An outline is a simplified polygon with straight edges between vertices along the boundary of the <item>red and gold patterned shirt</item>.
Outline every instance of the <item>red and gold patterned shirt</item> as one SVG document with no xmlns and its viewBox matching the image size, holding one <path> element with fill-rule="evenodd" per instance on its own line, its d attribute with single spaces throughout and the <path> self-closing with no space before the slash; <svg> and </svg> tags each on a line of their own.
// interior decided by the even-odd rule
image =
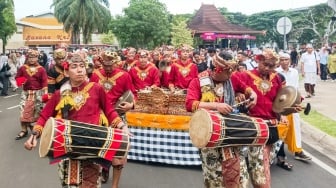
<svg viewBox="0 0 336 188">
<path fill-rule="evenodd" d="M 72 87 L 70 94 L 73 99 L 75 104 L 73 108 L 69 111 L 67 119 L 87 123 L 97 125 L 99 125 L 100 116 L 100 112 L 103 111 L 106 116 L 108 120 L 109 124 L 115 127 L 121 120 L 117 113 L 108 102 L 107 96 L 104 90 L 101 86 L 96 83 L 85 82 L 81 86 L 77 87 Z M 60 112 L 55 110 L 57 106 L 61 100 L 61 95 L 60 90 L 57 90 L 52 96 L 50 100 L 46 104 L 46 105 L 41 112 L 40 116 L 35 126 L 34 125 L 34 130 L 41 131 L 45 125 L 46 121 L 51 117 L 60 117 Z"/>
<path fill-rule="evenodd" d="M 107 92 L 108 101 L 114 106 L 118 100 L 126 91 L 131 90 L 136 99 L 136 92 L 132 83 L 131 75 L 123 70 L 117 68 L 110 74 L 106 74 L 104 70 L 105 69 L 102 69 L 93 73 L 90 79 L 91 82 L 95 82 L 100 84 L 101 85 L 102 85 L 105 90 L 106 94 Z"/>
<path fill-rule="evenodd" d="M 169 79 L 169 87 L 176 87 L 182 89 L 187 89 L 189 84 L 193 78 L 197 78 L 198 74 L 198 70 L 196 65 L 195 65 L 189 58 L 185 64 L 183 64 L 180 59 L 175 63 L 172 64 Z"/>
<path fill-rule="evenodd" d="M 129 73 L 132 79 L 132 82 L 136 90 L 138 91 L 147 87 L 155 86 L 160 87 L 160 84 L 159 71 L 153 64 L 149 64 L 142 68 L 139 66 L 132 67 Z"/>
<path fill-rule="evenodd" d="M 36 90 L 47 89 L 48 85 L 48 78 L 47 74 L 45 70 L 42 66 L 38 65 L 39 66 L 31 66 L 24 64 L 26 65 L 21 66 L 17 73 L 16 78 L 23 77 L 24 77 L 27 79 L 24 85 L 23 86 L 23 90 L 27 91 L 28 90 Z"/>
<path fill-rule="evenodd" d="M 267 79 L 263 79 L 256 68 L 254 70 L 242 72 L 235 72 L 231 78 L 233 86 L 235 92 L 247 93 L 251 88 L 257 95 L 257 104 L 253 108 L 249 109 L 249 115 L 253 117 L 259 117 L 265 119 L 276 119 L 277 117 L 276 113 L 272 109 L 272 104 L 276 97 L 277 93 L 283 86 L 283 82 L 279 75 L 275 72 L 270 74 Z"/>
</svg>

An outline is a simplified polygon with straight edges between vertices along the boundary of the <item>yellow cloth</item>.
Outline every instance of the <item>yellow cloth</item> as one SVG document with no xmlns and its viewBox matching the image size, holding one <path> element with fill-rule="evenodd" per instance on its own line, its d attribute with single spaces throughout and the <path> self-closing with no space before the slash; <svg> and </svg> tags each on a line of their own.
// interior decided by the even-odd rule
<svg viewBox="0 0 336 188">
<path fill-rule="evenodd" d="M 191 116 L 184 116 L 170 115 L 154 114 L 150 114 L 134 112 L 127 112 L 126 115 L 126 119 L 129 127 L 134 127 L 153 128 L 160 129 L 175 130 L 184 131 L 188 131 L 189 129 L 189 123 Z"/>
<path fill-rule="evenodd" d="M 277 126 L 279 138 L 280 139 L 284 141 L 286 138 L 288 133 L 289 127 L 289 125 L 285 123 L 279 123 Z"/>
<path fill-rule="evenodd" d="M 297 152 L 301 152 L 302 150 L 302 148 L 299 148 L 297 145 L 296 141 L 295 128 L 293 114 L 291 114 L 287 116 L 289 124 L 288 125 L 288 130 L 287 135 L 284 141 L 285 143 L 286 145 L 287 143 L 288 149 L 289 151 L 294 153 Z"/>
</svg>

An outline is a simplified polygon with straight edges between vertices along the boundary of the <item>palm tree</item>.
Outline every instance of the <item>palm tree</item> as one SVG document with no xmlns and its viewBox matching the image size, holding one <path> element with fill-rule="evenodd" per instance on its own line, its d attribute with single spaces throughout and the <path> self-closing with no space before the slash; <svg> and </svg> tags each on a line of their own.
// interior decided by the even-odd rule
<svg viewBox="0 0 336 188">
<path fill-rule="evenodd" d="M 54 7 L 54 13 L 59 22 L 62 22 L 64 26 L 64 30 L 67 32 L 71 32 L 72 42 L 74 44 L 80 44 L 80 31 L 83 35 L 83 43 L 86 44 L 91 41 L 91 34 L 96 31 L 101 33 L 108 31 L 107 25 L 108 25 L 111 19 L 111 15 L 109 9 L 109 0 L 53 0 L 51 7 Z"/>
</svg>

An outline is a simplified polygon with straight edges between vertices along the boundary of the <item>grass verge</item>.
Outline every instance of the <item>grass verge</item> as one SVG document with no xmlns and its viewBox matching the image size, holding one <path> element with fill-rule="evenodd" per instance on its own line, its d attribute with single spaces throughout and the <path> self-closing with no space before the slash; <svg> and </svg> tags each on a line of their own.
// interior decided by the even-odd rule
<svg viewBox="0 0 336 188">
<path fill-rule="evenodd" d="M 333 120 L 319 113 L 315 110 L 311 110 L 309 114 L 310 115 L 304 115 L 303 112 L 299 116 L 306 122 L 313 126 L 330 135 L 331 136 L 336 138 L 336 121 Z"/>
</svg>

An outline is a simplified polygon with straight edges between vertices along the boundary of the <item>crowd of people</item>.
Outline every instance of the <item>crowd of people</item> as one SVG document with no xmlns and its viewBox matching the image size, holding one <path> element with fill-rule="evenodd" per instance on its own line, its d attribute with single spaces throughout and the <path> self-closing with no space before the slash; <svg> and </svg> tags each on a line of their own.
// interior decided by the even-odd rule
<svg viewBox="0 0 336 188">
<path fill-rule="evenodd" d="M 336 50 L 332 49 L 332 53 L 328 54 L 323 47 L 319 53 L 313 50 L 312 45 L 308 44 L 301 55 L 297 54 L 294 59 L 294 49 L 290 53 L 282 52 L 277 53 L 270 49 L 265 49 L 254 55 L 249 52 L 225 49 L 221 50 L 212 48 L 196 50 L 186 44 L 176 48 L 172 46 L 161 46 L 151 51 L 143 49 L 136 49 L 131 47 L 116 51 L 95 48 L 85 49 L 78 49 L 70 52 L 64 44 L 54 50 L 52 58 L 46 57 L 44 52 L 40 52 L 36 49 L 30 49 L 23 54 L 19 52 L 0 57 L 0 80 L 2 84 L 1 95 L 6 96 L 10 84 L 15 92 L 18 87 L 22 87 L 20 106 L 20 115 L 21 129 L 15 139 L 20 140 L 27 137 L 30 129 L 31 135 L 25 143 L 25 148 L 29 150 L 37 146 L 37 139 L 41 136 L 47 120 L 51 117 L 67 119 L 102 126 L 108 126 L 119 129 L 130 135 L 125 117 L 125 113 L 133 109 L 139 92 L 153 88 L 164 88 L 173 93 L 177 90 L 186 90 L 186 109 L 191 112 L 203 109 L 218 111 L 224 116 L 233 113 L 237 113 L 234 104 L 251 99 L 240 112 L 255 118 L 262 118 L 268 125 L 270 134 L 268 142 L 262 146 L 243 146 L 208 148 L 200 149 L 205 187 L 248 187 L 250 180 L 254 187 L 271 187 L 270 165 L 273 160 L 272 156 L 276 156 L 278 166 L 290 171 L 294 166 L 286 159 L 284 145 L 288 144 L 288 149 L 299 160 L 312 160 L 303 152 L 301 141 L 299 113 L 302 109 L 300 105 L 295 105 L 293 113 L 286 115 L 275 113 L 271 107 L 278 93 L 284 86 L 289 85 L 298 89 L 299 74 L 296 68 L 300 63 L 308 98 L 315 95 L 314 87 L 319 74 L 324 81 L 329 74 L 332 80 L 336 80 Z M 109 169 L 89 160 L 77 159 L 64 159 L 58 165 L 62 187 L 99 187 L 109 179 Z M 128 159 L 115 157 L 112 162 L 113 171 L 112 188 L 118 187 L 122 170 Z M 287 138 L 279 141 L 277 126 L 280 122 L 290 125 Z M 116 106 L 119 98 L 127 91 L 131 91 L 134 96 L 134 102 L 124 102 Z M 80 165 L 80 171 L 76 174 L 70 172 Z"/>
</svg>

